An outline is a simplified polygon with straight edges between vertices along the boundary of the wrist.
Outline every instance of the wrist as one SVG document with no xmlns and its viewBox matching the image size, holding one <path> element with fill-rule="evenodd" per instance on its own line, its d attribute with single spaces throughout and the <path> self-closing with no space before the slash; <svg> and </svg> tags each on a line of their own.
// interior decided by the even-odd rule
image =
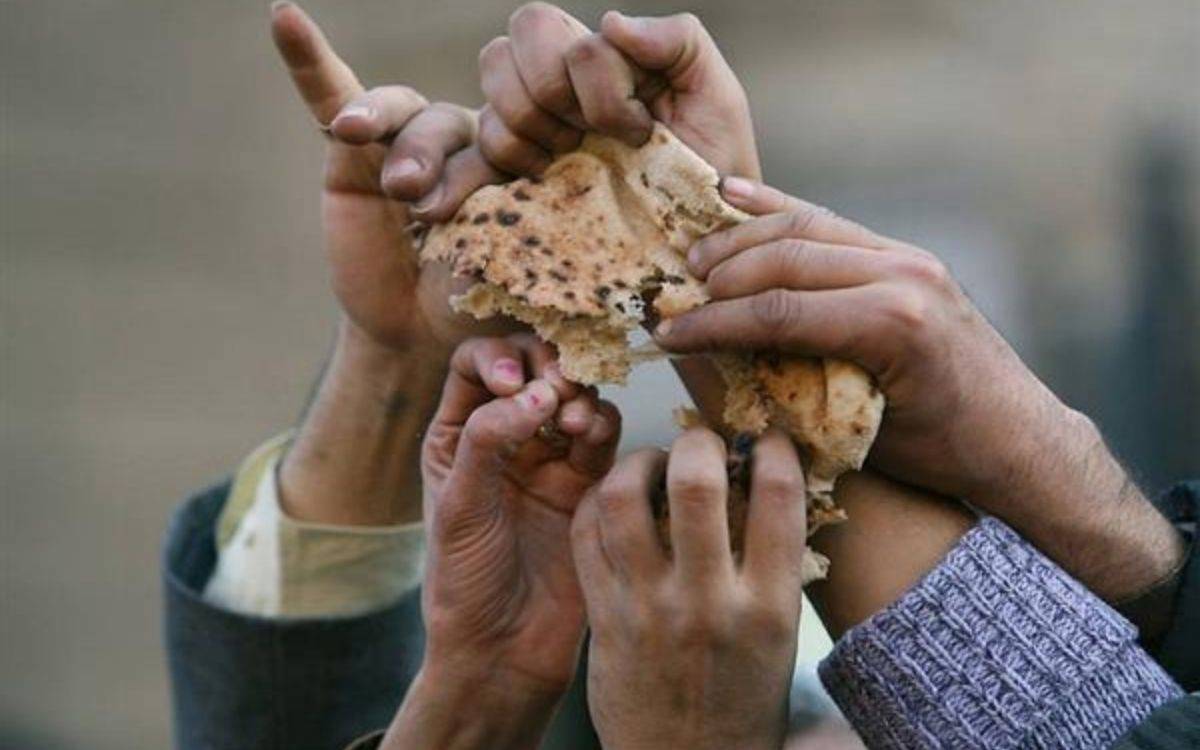
<svg viewBox="0 0 1200 750">
<path fill-rule="evenodd" d="M 998 481 L 971 499 L 982 510 L 1001 518 L 1103 599 L 1114 602 L 1129 598 L 1147 590 L 1177 567 L 1186 550 L 1177 531 L 1148 501 L 1107 446 L 1097 426 L 1090 418 L 1055 399 L 1053 404 L 1041 407 L 1036 419 L 1023 423 L 1023 435 L 1037 435 L 1037 439 L 1024 439 L 1009 466 L 1008 482 Z"/>
<path fill-rule="evenodd" d="M 487 670 L 470 671 L 427 663 L 420 670 L 381 745 L 381 750 L 416 750 L 420 748 L 463 750 L 470 748 L 524 749 L 537 747 L 562 695 L 559 691 L 528 690 L 514 684 L 498 672 Z"/>
<path fill-rule="evenodd" d="M 281 463 L 279 473 L 280 503 L 284 511 L 296 520 L 343 525 L 388 525 L 419 520 L 421 504 L 418 460 L 422 434 L 441 387 L 448 357 L 445 348 L 431 342 L 415 342 L 403 349 L 381 345 L 347 319 L 340 324 L 333 352 L 293 443 Z"/>
</svg>

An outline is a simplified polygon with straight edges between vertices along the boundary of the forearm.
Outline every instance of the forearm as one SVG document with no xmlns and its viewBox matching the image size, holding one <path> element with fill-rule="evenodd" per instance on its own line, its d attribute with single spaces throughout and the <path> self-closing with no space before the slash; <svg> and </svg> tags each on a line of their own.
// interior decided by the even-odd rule
<svg viewBox="0 0 1200 750">
<path fill-rule="evenodd" d="M 284 511 L 296 520 L 343 525 L 388 525 L 421 519 L 419 456 L 423 432 L 434 406 L 444 377 L 448 353 L 440 346 L 415 344 L 404 350 L 385 349 L 374 343 L 349 322 L 342 322 L 334 352 L 314 399 L 280 468 L 280 502 Z"/>
<path fill-rule="evenodd" d="M 472 750 L 486 748 L 500 750 L 519 750 L 536 748 L 552 716 L 560 695 L 547 693 L 526 693 L 484 678 L 468 681 L 430 671 L 425 667 L 417 677 L 380 746 L 380 750 L 422 750 L 426 748 L 442 750 Z"/>
<path fill-rule="evenodd" d="M 1176 569 L 1185 554 L 1184 540 L 1175 528 L 1152 506 L 1105 444 L 1093 421 L 1055 400 L 1038 406 L 1029 420 L 1014 421 L 1009 439 L 1015 457 L 1007 463 L 1006 480 L 991 483 L 966 498 L 981 509 L 1004 520 L 1078 580 L 1108 602 L 1119 602 L 1145 591 Z"/>
<path fill-rule="evenodd" d="M 846 475 L 837 483 L 835 500 L 848 514 L 848 522 L 824 527 L 812 537 L 811 546 L 829 558 L 831 563 L 827 579 L 809 585 L 807 592 L 827 629 L 834 638 L 896 600 L 938 564 L 975 522 L 975 516 L 959 503 L 892 481 L 872 472 L 866 471 Z"/>
</svg>

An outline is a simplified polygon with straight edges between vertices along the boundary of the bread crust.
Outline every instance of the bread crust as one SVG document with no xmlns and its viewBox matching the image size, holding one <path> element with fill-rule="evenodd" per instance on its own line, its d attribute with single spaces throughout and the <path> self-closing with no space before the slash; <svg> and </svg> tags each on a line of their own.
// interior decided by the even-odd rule
<svg viewBox="0 0 1200 750">
<path fill-rule="evenodd" d="M 582 384 L 624 383 L 635 360 L 628 343 L 629 331 L 656 317 L 673 317 L 709 301 L 703 283 L 688 272 L 683 256 L 698 238 L 752 218 L 721 199 L 718 173 L 659 123 L 646 145 L 635 149 L 615 139 L 589 133 L 578 150 L 557 158 L 540 179 L 526 178 L 478 189 L 448 223 L 430 229 L 422 250 L 422 262 L 451 264 L 454 274 L 476 280 L 467 292 L 450 300 L 454 309 L 482 319 L 504 314 L 529 325 L 545 340 L 557 345 L 563 375 Z M 759 433 L 774 424 L 791 434 L 805 455 L 810 534 L 822 526 L 845 518 L 831 494 L 838 475 L 861 467 L 880 426 L 885 400 L 866 371 L 849 362 L 784 355 L 723 352 L 711 356 L 726 382 L 725 433 Z M 806 566 L 811 575 L 823 573 L 825 564 L 813 557 Z M 731 509 L 730 520 L 745 518 L 745 500 Z"/>
</svg>

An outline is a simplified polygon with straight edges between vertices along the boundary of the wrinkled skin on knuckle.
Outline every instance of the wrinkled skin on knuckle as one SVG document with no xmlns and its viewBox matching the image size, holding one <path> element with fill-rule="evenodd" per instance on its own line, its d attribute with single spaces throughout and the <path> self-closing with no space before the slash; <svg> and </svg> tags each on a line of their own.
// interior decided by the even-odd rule
<svg viewBox="0 0 1200 750">
<path fill-rule="evenodd" d="M 949 289 L 954 283 L 948 268 L 941 260 L 931 253 L 918 249 L 911 253 L 907 253 L 897 259 L 899 273 L 906 278 L 921 285 L 937 291 Z"/>
<path fill-rule="evenodd" d="M 776 244 L 771 247 L 772 259 L 772 266 L 777 278 L 784 279 L 791 278 L 802 272 L 808 250 L 808 244 L 802 240 L 790 239 Z"/>
<path fill-rule="evenodd" d="M 750 301 L 750 312 L 754 321 L 768 339 L 776 339 L 786 334 L 792 326 L 799 313 L 796 299 L 785 289 L 773 289 L 754 296 Z"/>
<path fill-rule="evenodd" d="M 892 286 L 883 300 L 882 305 L 885 320 L 892 335 L 912 341 L 920 338 L 930 321 L 930 304 L 926 293 L 914 285 L 908 284 L 898 284 Z"/>
<path fill-rule="evenodd" d="M 686 505 L 708 505 L 717 501 L 724 488 L 715 478 L 707 477 L 688 476 L 671 482 L 671 495 L 680 503 Z"/>
<path fill-rule="evenodd" d="M 753 482 L 753 489 L 755 493 L 766 497 L 782 499 L 802 498 L 804 489 L 799 473 L 770 463 L 766 463 L 755 467 Z"/>
<path fill-rule="evenodd" d="M 815 208 L 793 210 L 787 214 L 785 229 L 787 235 L 794 238 L 803 236 L 809 232 L 815 222 L 821 214 L 821 210 Z"/>
<path fill-rule="evenodd" d="M 506 442 L 503 422 L 498 415 L 485 411 L 476 410 L 467 420 L 463 428 L 461 440 L 468 442 L 475 446 L 486 448 L 500 447 Z"/>
</svg>

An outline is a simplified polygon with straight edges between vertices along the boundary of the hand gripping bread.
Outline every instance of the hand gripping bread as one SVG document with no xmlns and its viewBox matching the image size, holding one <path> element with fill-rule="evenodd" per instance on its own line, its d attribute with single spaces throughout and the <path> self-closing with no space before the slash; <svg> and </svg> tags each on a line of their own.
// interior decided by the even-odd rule
<svg viewBox="0 0 1200 750">
<path fill-rule="evenodd" d="M 611 138 L 589 134 L 578 150 L 557 158 L 542 176 L 482 188 L 472 195 L 450 222 L 432 228 L 423 242 L 422 261 L 451 263 L 454 273 L 476 281 L 464 294 L 451 300 L 454 308 L 481 318 L 505 314 L 532 326 L 541 337 L 557 346 L 564 375 L 583 384 L 623 383 L 636 357 L 628 345 L 628 332 L 652 316 L 670 317 L 702 305 L 708 298 L 702 283 L 687 271 L 683 254 L 700 237 L 751 218 L 721 200 L 716 170 L 658 124 L 647 144 L 637 149 Z M 806 453 L 810 530 L 845 517 L 832 503 L 832 487 L 838 475 L 861 466 L 878 429 L 885 401 L 868 374 L 851 363 L 776 354 L 723 353 L 712 356 L 728 385 L 723 417 L 730 431 L 758 433 L 772 423 L 788 431 Z"/>
</svg>

